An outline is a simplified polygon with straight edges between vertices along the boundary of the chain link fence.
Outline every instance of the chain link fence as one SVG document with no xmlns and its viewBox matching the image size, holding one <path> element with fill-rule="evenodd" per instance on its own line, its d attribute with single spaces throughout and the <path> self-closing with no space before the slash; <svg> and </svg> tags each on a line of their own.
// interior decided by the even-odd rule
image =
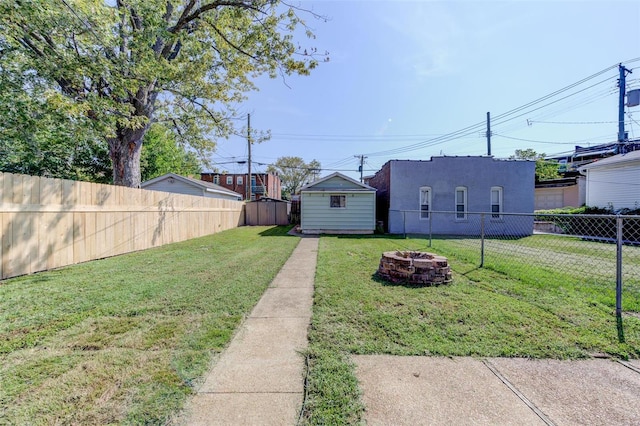
<svg viewBox="0 0 640 426">
<path fill-rule="evenodd" d="M 447 241 L 447 247 L 453 248 L 457 257 L 469 263 L 498 270 L 535 265 L 557 275 L 577 277 L 582 281 L 607 286 L 616 285 L 616 313 L 620 315 L 623 282 L 626 289 L 640 294 L 640 216 L 604 215 L 532 214 L 448 212 L 405 211 L 390 211 L 390 220 L 396 220 L 396 231 L 400 228 L 403 234 L 417 235 L 428 240 L 427 245 L 433 247 L 440 241 Z"/>
</svg>

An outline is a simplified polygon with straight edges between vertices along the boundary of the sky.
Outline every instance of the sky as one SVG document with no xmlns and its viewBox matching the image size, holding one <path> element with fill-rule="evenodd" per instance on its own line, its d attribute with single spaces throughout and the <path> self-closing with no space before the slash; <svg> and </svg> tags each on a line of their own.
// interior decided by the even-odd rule
<svg viewBox="0 0 640 426">
<path fill-rule="evenodd" d="M 498 158 L 507 158 L 518 149 L 531 149 L 549 155 L 571 152 L 576 145 L 585 146 L 617 141 L 619 92 L 617 85 L 619 62 L 633 72 L 626 77 L 627 91 L 640 88 L 640 1 L 375 1 L 377 0 L 295 2 L 327 18 L 326 22 L 307 15 L 306 20 L 317 38 L 297 37 L 301 45 L 329 52 L 329 62 L 322 62 L 310 75 L 271 79 L 262 76 L 256 80 L 259 91 L 249 93 L 247 100 L 238 106 L 238 115 L 251 114 L 251 128 L 271 131 L 272 139 L 252 146 L 252 171 L 262 171 L 281 156 L 298 156 L 306 162 L 317 159 L 322 165 L 321 177 L 337 171 L 359 180 L 359 156 L 364 156 L 363 175 L 372 175 L 391 159 L 429 160 L 433 156 L 487 155 L 486 125 L 487 111 L 492 117 L 491 154 Z M 246 139 L 234 137 L 219 141 L 211 162 L 219 169 L 238 174 L 246 171 L 247 149 Z M 625 125 L 630 137 L 640 138 L 640 107 L 626 108 Z M 513 111 L 576 83 L 574 87 L 521 110 Z"/>
</svg>

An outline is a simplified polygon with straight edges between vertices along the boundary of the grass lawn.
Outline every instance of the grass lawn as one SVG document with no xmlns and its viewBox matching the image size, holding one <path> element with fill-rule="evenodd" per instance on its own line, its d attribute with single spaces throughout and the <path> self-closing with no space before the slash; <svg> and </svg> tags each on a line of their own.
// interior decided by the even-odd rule
<svg viewBox="0 0 640 426">
<path fill-rule="evenodd" d="M 170 422 L 208 368 L 213 355 L 222 350 L 243 318 L 253 307 L 300 240 L 286 235 L 287 227 L 244 227 L 213 235 L 163 247 L 0 282 L 0 424 L 163 424 Z"/>
<path fill-rule="evenodd" d="M 357 383 L 349 354 L 362 354 L 554 358 L 561 359 L 582 358 L 603 354 L 624 358 L 639 358 L 640 352 L 640 278 L 625 283 L 623 320 L 618 322 L 615 315 L 615 280 L 587 278 L 585 273 L 564 268 L 550 267 L 546 262 L 536 263 L 530 253 L 519 249 L 538 244 L 535 236 L 502 244 L 510 244 L 500 256 L 486 256 L 485 268 L 478 268 L 478 245 L 462 240 L 435 239 L 429 249 L 427 240 L 384 236 L 323 236 L 320 241 L 313 315 L 308 353 L 310 366 L 306 419 L 309 424 L 354 424 L 361 420 L 362 410 Z M 392 284 L 377 279 L 375 275 L 382 251 L 413 250 L 429 251 L 448 256 L 453 271 L 454 283 L 435 287 L 421 287 Z M 561 263 L 563 254 L 573 256 L 572 262 L 579 261 L 580 250 L 567 250 L 564 243 L 544 237 L 548 255 Z"/>
</svg>

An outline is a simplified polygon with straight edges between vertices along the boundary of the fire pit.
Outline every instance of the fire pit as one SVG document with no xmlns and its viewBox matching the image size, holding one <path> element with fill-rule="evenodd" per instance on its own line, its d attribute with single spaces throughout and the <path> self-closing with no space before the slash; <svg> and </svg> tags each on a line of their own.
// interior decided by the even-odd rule
<svg viewBox="0 0 640 426">
<path fill-rule="evenodd" d="M 446 257 L 436 255 L 431 253 L 411 251 L 393 251 L 391 252 L 383 252 L 378 270 L 378 275 L 384 279 L 393 282 L 403 282 L 415 284 L 434 285 L 451 282 L 452 278 L 451 271 Z"/>
</svg>

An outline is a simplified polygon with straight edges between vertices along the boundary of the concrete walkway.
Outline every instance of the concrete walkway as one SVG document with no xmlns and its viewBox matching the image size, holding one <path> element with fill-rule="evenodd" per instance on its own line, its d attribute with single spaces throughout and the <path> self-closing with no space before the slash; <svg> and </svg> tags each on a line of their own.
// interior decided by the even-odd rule
<svg viewBox="0 0 640 426">
<path fill-rule="evenodd" d="M 406 357 L 375 355 L 353 356 L 366 410 L 364 417 L 367 425 L 624 425 L 640 425 L 640 365 L 639 361 L 623 362 L 606 359 L 593 359 L 573 361 L 547 360 L 533 360 L 518 358 L 492 358 L 483 360 L 474 358 Z"/>
<path fill-rule="evenodd" d="M 304 359 L 300 352 L 307 348 L 307 330 L 310 322 L 318 243 L 318 238 L 304 237 L 264 294 L 226 350 L 222 353 L 187 409 L 186 425 L 296 425 L 303 401 L 304 387 Z"/>
</svg>

